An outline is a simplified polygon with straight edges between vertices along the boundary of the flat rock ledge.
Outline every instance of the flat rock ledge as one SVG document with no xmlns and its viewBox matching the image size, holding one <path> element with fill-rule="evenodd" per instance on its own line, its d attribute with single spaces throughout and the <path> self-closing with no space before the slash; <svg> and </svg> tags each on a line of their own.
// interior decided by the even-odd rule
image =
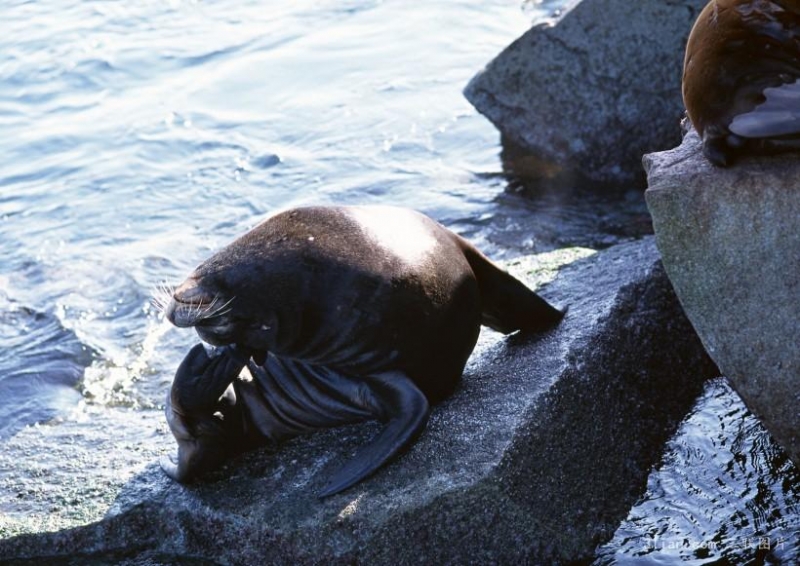
<svg viewBox="0 0 800 566">
<path fill-rule="evenodd" d="M 520 167 L 528 177 L 539 177 L 542 182 L 608 185 L 644 185 L 640 157 L 645 153 L 674 147 L 680 140 L 677 126 L 684 113 L 680 89 L 685 43 L 696 16 L 708 0 L 582 0 L 554 24 L 536 26 L 517 39 L 488 64 L 465 88 L 465 97 L 495 125 L 514 149 L 511 153 L 529 153 L 537 157 L 534 164 L 530 159 Z"/>
<path fill-rule="evenodd" d="M 25 428 L 3 447 L 0 469 L 11 467 L 15 480 L 4 479 L 0 499 L 5 525 L 0 524 L 0 555 L 6 564 L 458 564 L 568 563 L 592 558 L 597 545 L 609 539 L 645 487 L 648 473 L 702 388 L 705 377 L 718 374 L 684 315 L 661 266 L 652 237 L 608 249 L 567 266 L 541 293 L 557 303 L 571 307 L 560 328 L 538 337 L 516 335 L 508 338 L 484 331 L 458 392 L 434 410 L 428 430 L 401 459 L 346 492 L 321 501 L 316 496 L 328 476 L 378 429 L 370 424 L 328 431 L 290 442 L 274 453 L 263 450 L 247 454 L 200 482 L 186 487 L 168 481 L 155 464 L 153 452 L 172 444 L 159 413 L 117 411 L 84 421 Z M 63 465 L 42 477 L 33 454 L 51 441 Z M 74 438 L 91 427 L 105 440 L 88 449 Z M 60 518 L 61 531 L 43 533 L 53 512 Z"/>
<path fill-rule="evenodd" d="M 716 168 L 703 157 L 699 138 L 692 129 L 676 149 L 644 156 L 649 188 L 644 195 L 653 218 L 657 242 L 667 272 L 687 314 L 707 350 L 747 406 L 762 422 L 795 463 L 800 465 L 800 161 L 797 154 L 744 158 L 728 169 Z"/>
</svg>

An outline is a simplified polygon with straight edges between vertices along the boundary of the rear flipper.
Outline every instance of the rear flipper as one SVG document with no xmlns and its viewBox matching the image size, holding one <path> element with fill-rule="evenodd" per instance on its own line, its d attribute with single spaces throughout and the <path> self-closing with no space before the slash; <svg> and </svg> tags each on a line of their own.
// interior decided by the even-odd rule
<svg viewBox="0 0 800 566">
<path fill-rule="evenodd" d="M 338 493 L 352 486 L 370 475 L 410 445 L 424 429 L 427 423 L 430 411 L 427 399 L 407 375 L 400 372 L 389 372 L 367 377 L 365 381 L 370 393 L 364 401 L 365 407 L 375 414 L 378 419 L 386 423 L 385 428 L 368 444 L 360 448 L 355 457 L 336 472 L 319 495 L 322 498 Z"/>
<path fill-rule="evenodd" d="M 729 130 L 734 134 L 748 139 L 783 138 L 800 137 L 800 78 L 797 81 L 773 87 L 764 88 L 762 92 L 763 101 L 749 111 L 738 114 L 734 117 L 729 126 Z"/>
<path fill-rule="evenodd" d="M 167 397 L 165 413 L 168 424 L 178 444 L 177 460 L 170 457 L 162 457 L 160 464 L 165 473 L 173 479 L 183 483 L 202 473 L 218 466 L 228 457 L 235 443 L 237 422 L 235 394 L 231 383 L 241 371 L 245 362 L 242 356 L 235 354 L 230 347 L 220 348 L 210 354 L 199 344 L 191 349 L 178 368 L 170 391 Z"/>
<path fill-rule="evenodd" d="M 763 154 L 767 155 L 800 150 L 800 79 L 793 82 L 765 88 L 759 94 L 763 100 L 754 107 L 745 112 L 735 115 L 726 129 L 706 127 L 703 136 L 703 154 L 715 165 L 725 167 L 731 165 L 739 156 L 747 154 Z"/>
<path fill-rule="evenodd" d="M 464 253 L 476 277 L 480 291 L 482 311 L 482 324 L 502 333 L 507 334 L 520 330 L 532 332 L 541 332 L 556 326 L 565 315 L 566 309 L 562 311 L 554 307 L 518 280 L 497 266 L 470 244 L 463 239 Z"/>
</svg>

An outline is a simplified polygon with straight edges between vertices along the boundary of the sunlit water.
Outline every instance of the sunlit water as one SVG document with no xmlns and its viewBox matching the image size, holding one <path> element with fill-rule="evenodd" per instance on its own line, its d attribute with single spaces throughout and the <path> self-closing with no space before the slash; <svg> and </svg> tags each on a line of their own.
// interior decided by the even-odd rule
<svg viewBox="0 0 800 566">
<path fill-rule="evenodd" d="M 530 202 L 505 192 L 498 133 L 465 100 L 460 92 L 471 77 L 496 54 L 531 25 L 573 2 L 562 0 L 520 3 L 497 0 L 433 0 L 426 2 L 359 0 L 270 2 L 241 0 L 116 2 L 69 0 L 34 2 L 4 0 L 0 22 L 0 347 L 0 443 L 25 425 L 50 419 L 85 402 L 151 408 L 160 406 L 176 366 L 195 338 L 191 332 L 168 328 L 150 303 L 154 288 L 163 281 L 178 282 L 205 257 L 276 209 L 308 203 L 392 203 L 420 209 L 470 238 L 496 259 L 572 245 L 604 247 L 638 235 L 647 220 L 639 191 L 608 201 L 581 190 L 549 192 Z M 761 468 L 748 459 L 753 472 L 742 480 L 749 489 L 767 482 L 771 489 L 786 476 L 781 469 Z M 718 442 L 733 442 L 729 428 L 714 433 Z"/>
<path fill-rule="evenodd" d="M 0 396 L 0 437 L 76 400 L 75 384 L 89 355 L 91 363 L 79 388 L 88 401 L 139 406 L 158 406 L 180 356 L 195 338 L 188 332 L 166 331 L 150 304 L 151 291 L 162 281 L 179 282 L 203 258 L 277 208 L 310 203 L 394 203 L 420 209 L 443 221 L 478 233 L 497 208 L 492 199 L 503 190 L 497 131 L 465 101 L 460 91 L 475 72 L 549 8 L 531 5 L 526 13 L 508 2 L 442 1 L 414 5 L 398 1 L 187 2 L 171 1 L 118 2 L 63 0 L 51 2 L 4 2 L 0 27 L 0 279 L 0 387 L 13 387 L 13 392 Z M 49 368 L 61 360 L 66 366 L 54 374 Z"/>
</svg>

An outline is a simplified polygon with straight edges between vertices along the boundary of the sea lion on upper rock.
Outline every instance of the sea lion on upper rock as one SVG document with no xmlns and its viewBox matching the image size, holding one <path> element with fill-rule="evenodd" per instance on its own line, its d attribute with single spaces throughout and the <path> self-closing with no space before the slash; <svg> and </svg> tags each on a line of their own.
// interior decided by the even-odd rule
<svg viewBox="0 0 800 566">
<path fill-rule="evenodd" d="M 504 333 L 522 330 L 538 332 L 554 327 L 564 314 L 494 264 L 464 239 L 424 215 L 408 209 L 380 206 L 298 208 L 274 215 L 205 261 L 176 289 L 164 313 L 178 327 L 194 326 L 203 340 L 216 346 L 237 345 L 222 352 L 218 360 L 194 348 L 185 361 L 187 372 L 179 370 L 173 392 L 172 418 L 185 448 L 176 465 L 165 461 L 165 471 L 182 482 L 216 464 L 215 439 L 227 436 L 211 418 L 216 411 L 223 416 L 232 406 L 244 411 L 249 431 L 266 440 L 279 439 L 328 426 L 376 418 L 387 423 L 383 431 L 334 477 L 321 495 L 337 493 L 366 477 L 408 445 L 426 426 L 430 405 L 443 399 L 455 388 L 483 324 Z M 203 458 L 213 464 L 192 464 L 191 433 L 186 417 L 204 422 Z M 255 377 L 252 386 L 228 388 L 246 363 Z M 282 422 L 280 434 L 273 434 L 278 421 Z M 243 434 L 236 424 L 234 436 Z"/>
<path fill-rule="evenodd" d="M 800 148 L 800 0 L 711 0 L 701 12 L 689 36 L 685 56 L 683 78 L 683 97 L 689 118 L 702 139 L 704 155 L 714 164 L 722 166 L 730 165 L 737 155 L 747 153 L 774 153 Z"/>
</svg>

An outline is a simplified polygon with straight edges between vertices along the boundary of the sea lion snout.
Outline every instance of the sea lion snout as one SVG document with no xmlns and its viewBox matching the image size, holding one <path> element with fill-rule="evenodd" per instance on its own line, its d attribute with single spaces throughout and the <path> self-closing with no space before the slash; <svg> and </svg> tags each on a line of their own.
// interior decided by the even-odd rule
<svg viewBox="0 0 800 566">
<path fill-rule="evenodd" d="M 165 310 L 165 316 L 171 323 L 178 327 L 189 327 L 196 324 L 197 315 L 214 299 L 199 284 L 195 278 L 190 277 L 174 290 L 172 297 Z"/>
<path fill-rule="evenodd" d="M 212 324 L 210 320 L 227 314 L 230 301 L 223 300 L 219 293 L 211 293 L 201 284 L 198 278 L 191 276 L 173 291 L 172 297 L 165 310 L 165 316 L 173 324 L 178 327 L 190 327 L 205 324 Z"/>
</svg>

